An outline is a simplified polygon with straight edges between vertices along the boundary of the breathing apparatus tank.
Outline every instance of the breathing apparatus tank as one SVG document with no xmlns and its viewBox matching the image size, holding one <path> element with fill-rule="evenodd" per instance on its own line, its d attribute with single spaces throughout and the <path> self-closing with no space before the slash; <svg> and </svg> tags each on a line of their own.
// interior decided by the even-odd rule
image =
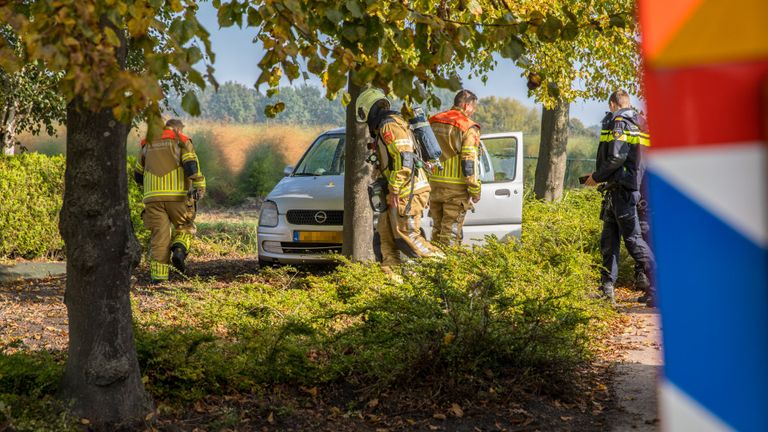
<svg viewBox="0 0 768 432">
<path fill-rule="evenodd" d="M 442 154 L 441 148 L 422 108 L 418 106 L 413 106 L 413 116 L 409 120 L 409 124 L 415 138 L 421 150 L 423 159 L 427 164 L 442 170 L 442 166 L 439 160 Z"/>
</svg>

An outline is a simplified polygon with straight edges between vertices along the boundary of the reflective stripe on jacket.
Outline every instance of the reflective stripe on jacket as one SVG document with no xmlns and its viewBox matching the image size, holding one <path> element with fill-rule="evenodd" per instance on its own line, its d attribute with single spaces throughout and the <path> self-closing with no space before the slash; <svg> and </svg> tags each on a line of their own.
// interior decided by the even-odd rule
<svg viewBox="0 0 768 432">
<path fill-rule="evenodd" d="M 144 194 L 144 202 L 163 201 L 183 201 L 186 197 L 189 188 L 204 189 L 206 185 L 205 178 L 202 174 L 197 156 L 191 141 L 188 137 L 171 129 L 165 129 L 159 139 L 151 141 L 143 140 L 136 165 L 134 169 L 136 180 L 143 184 Z"/>
<path fill-rule="evenodd" d="M 443 154 L 441 158 L 444 170 L 430 172 L 429 181 L 435 186 L 448 186 L 453 188 L 464 187 L 470 195 L 479 195 L 481 182 L 478 177 L 479 164 L 478 157 L 478 152 L 480 133 L 480 125 L 468 118 L 461 109 L 455 107 L 449 110 L 439 113 L 430 117 L 429 121 L 440 145 Z M 467 176 L 462 167 L 463 161 L 472 161 L 474 166 L 474 172 Z"/>
</svg>

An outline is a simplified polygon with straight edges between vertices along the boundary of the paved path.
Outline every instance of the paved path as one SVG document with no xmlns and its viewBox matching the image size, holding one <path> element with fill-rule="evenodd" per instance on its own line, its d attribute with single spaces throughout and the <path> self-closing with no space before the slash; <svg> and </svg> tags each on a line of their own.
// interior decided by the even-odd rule
<svg viewBox="0 0 768 432">
<path fill-rule="evenodd" d="M 619 406 L 619 410 L 608 415 L 607 423 L 612 431 L 618 432 L 623 431 L 655 432 L 659 430 L 659 424 L 656 387 L 662 371 L 661 332 L 658 310 L 641 307 L 633 307 L 623 311 L 630 319 L 630 323 L 619 338 L 620 342 L 627 347 L 624 360 L 616 365 L 614 386 L 614 390 Z"/>
<path fill-rule="evenodd" d="M 16 281 L 22 279 L 37 279 L 58 276 L 62 276 L 66 274 L 66 262 L 20 262 L 10 265 L 6 265 L 0 264 L 0 282 Z"/>
</svg>

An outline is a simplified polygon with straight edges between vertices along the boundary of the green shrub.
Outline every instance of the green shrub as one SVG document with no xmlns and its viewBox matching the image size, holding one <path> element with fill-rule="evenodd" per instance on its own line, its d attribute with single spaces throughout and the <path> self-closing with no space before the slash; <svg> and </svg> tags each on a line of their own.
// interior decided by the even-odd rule
<svg viewBox="0 0 768 432">
<path fill-rule="evenodd" d="M 275 144 L 270 143 L 266 143 L 255 147 L 249 152 L 244 168 L 240 175 L 238 190 L 241 196 L 258 197 L 265 197 L 284 176 L 283 170 L 287 163 L 281 152 L 277 149 Z"/>
<path fill-rule="evenodd" d="M 8 355 L 0 352 L 0 424 L 13 431 L 33 431 L 38 432 L 75 431 L 79 430 L 77 420 L 70 416 L 62 403 L 57 400 L 54 395 L 64 371 L 63 361 L 46 352 L 27 354 L 18 352 Z"/>
<path fill-rule="evenodd" d="M 566 372 L 590 358 L 599 335 L 606 331 L 605 318 L 611 313 L 603 302 L 588 298 L 598 281 L 599 193 L 583 191 L 568 194 L 562 203 L 528 203 L 522 242 L 503 243 L 491 238 L 483 248 L 447 250 L 446 259 L 417 261 L 402 267 L 403 283 L 394 282 L 375 265 L 345 262 L 326 274 L 303 277 L 290 267 L 261 270 L 258 276 L 248 275 L 224 287 L 214 282 L 193 281 L 191 286 L 163 293 L 162 310 L 136 310 L 139 358 L 154 396 L 166 400 L 192 400 L 205 394 L 250 390 L 266 383 L 283 382 L 313 385 L 320 382 L 343 379 L 375 386 L 385 386 L 433 376 L 458 378 L 513 368 L 546 377 L 549 372 Z"/>
<path fill-rule="evenodd" d="M 237 188 L 236 177 L 229 168 L 223 159 L 221 151 L 215 144 L 216 141 L 212 131 L 207 130 L 193 132 L 190 137 L 194 144 L 196 153 L 200 164 L 200 169 L 205 176 L 207 185 L 206 198 L 201 201 L 201 205 L 205 206 L 216 205 L 221 206 L 232 204 L 232 197 L 236 194 Z"/>
<path fill-rule="evenodd" d="M 63 251 L 63 244 L 58 231 L 59 212 L 61 207 L 64 182 L 64 156 L 49 156 L 33 153 L 26 153 L 15 156 L 0 156 L 0 226 L 0 257 L 19 257 L 31 258 L 43 256 L 60 256 Z"/>
<path fill-rule="evenodd" d="M 144 226 L 143 222 L 142 213 L 144 209 L 143 200 L 143 192 L 141 187 L 135 182 L 133 172 L 136 161 L 136 157 L 130 156 L 127 163 L 128 181 L 128 196 L 130 213 L 130 217 L 134 233 L 141 246 L 145 249 L 148 244 L 150 236 L 150 231 Z"/>
</svg>

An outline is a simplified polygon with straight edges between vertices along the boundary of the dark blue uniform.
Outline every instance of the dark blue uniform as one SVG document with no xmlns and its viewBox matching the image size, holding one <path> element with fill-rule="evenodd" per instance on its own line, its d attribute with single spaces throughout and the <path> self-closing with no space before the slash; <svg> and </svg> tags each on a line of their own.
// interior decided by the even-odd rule
<svg viewBox="0 0 768 432">
<path fill-rule="evenodd" d="M 643 159 L 644 147 L 650 146 L 650 140 L 645 119 L 633 109 L 625 108 L 609 114 L 602 120 L 602 128 L 596 163 L 596 171 L 591 175 L 597 183 L 605 183 L 604 189 L 606 193 L 602 204 L 601 217 L 604 223 L 601 238 L 601 252 L 603 260 L 602 279 L 603 286 L 611 285 L 617 280 L 621 238 L 623 238 L 628 251 L 649 278 L 654 266 L 654 258 L 649 246 L 642 236 L 637 206 L 641 199 L 640 189 L 645 169 L 645 163 Z"/>
</svg>

